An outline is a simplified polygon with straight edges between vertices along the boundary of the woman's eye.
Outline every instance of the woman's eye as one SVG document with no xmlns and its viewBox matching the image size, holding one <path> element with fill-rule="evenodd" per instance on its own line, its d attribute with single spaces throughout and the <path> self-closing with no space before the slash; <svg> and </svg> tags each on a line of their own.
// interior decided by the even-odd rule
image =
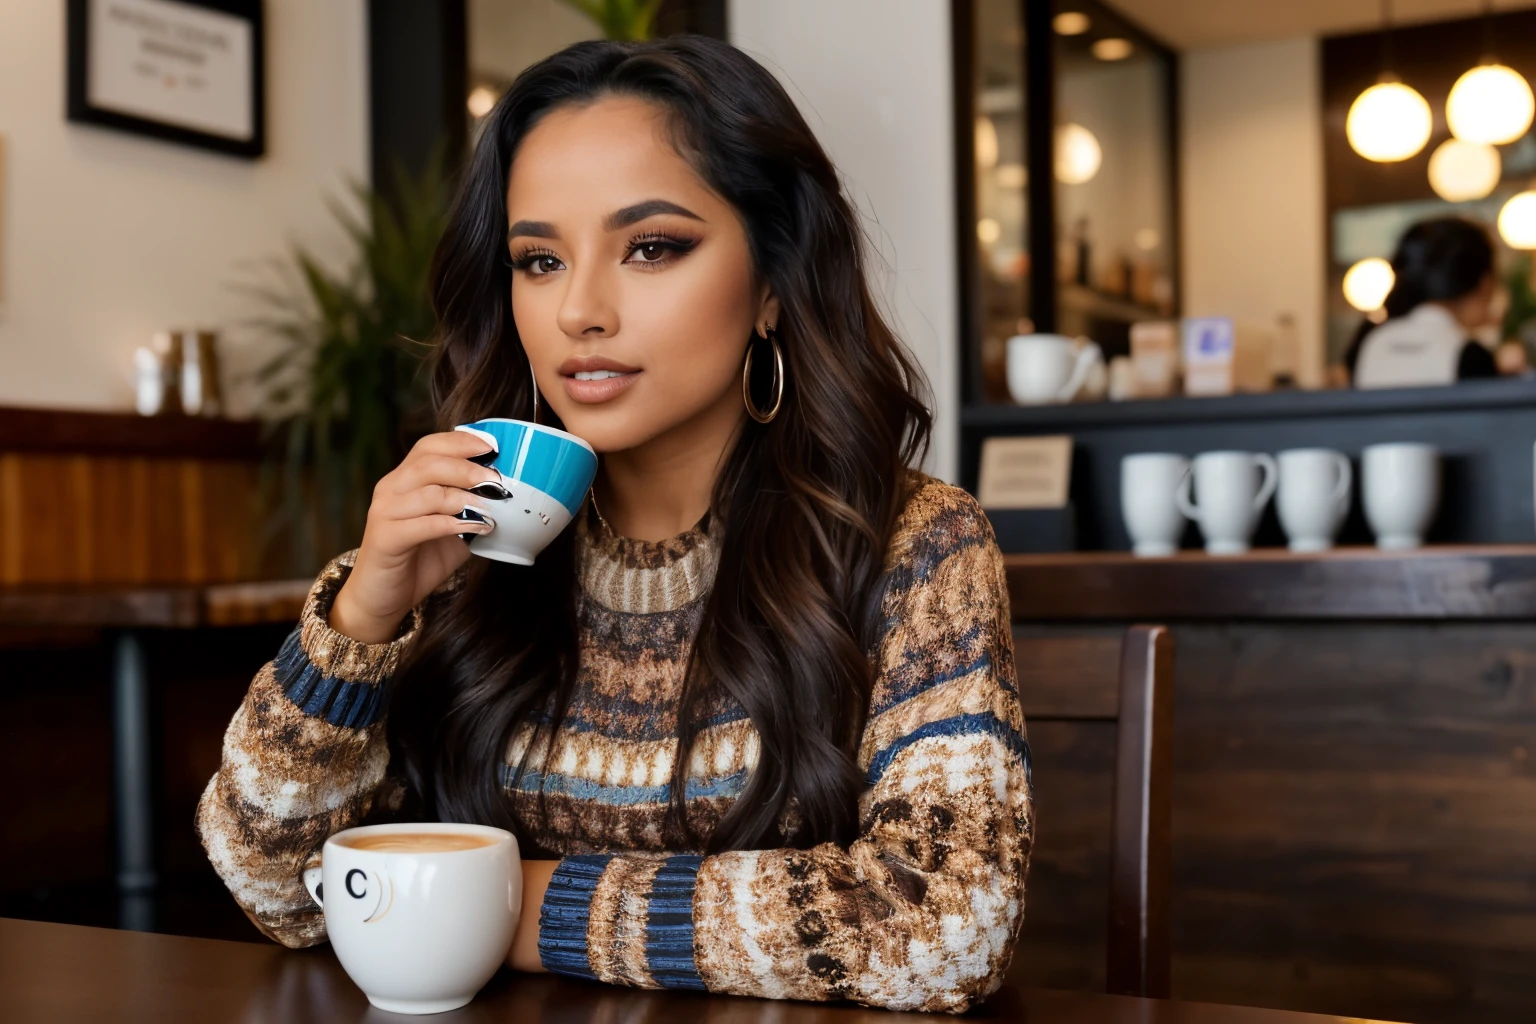
<svg viewBox="0 0 1536 1024">
<path fill-rule="evenodd" d="M 527 268 L 530 274 L 538 276 L 560 269 L 561 265 L 558 258 L 550 255 L 536 255 L 529 258 Z"/>
<path fill-rule="evenodd" d="M 647 265 L 659 268 L 673 262 L 690 251 L 696 243 L 691 240 L 686 241 L 658 237 L 639 239 L 632 243 L 626 263 Z"/>
</svg>

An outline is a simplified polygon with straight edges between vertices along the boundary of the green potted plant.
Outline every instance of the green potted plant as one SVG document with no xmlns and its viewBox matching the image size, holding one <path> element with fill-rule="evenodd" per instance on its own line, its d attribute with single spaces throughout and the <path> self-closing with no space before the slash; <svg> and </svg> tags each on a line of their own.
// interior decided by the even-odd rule
<svg viewBox="0 0 1536 1024">
<path fill-rule="evenodd" d="M 582 12 L 597 24 L 607 39 L 622 41 L 641 41 L 651 39 L 654 33 L 656 16 L 661 6 L 661 0 L 564 0 L 568 5 Z"/>
<path fill-rule="evenodd" d="M 247 325 L 278 341 L 278 352 L 255 371 L 269 456 L 262 469 L 260 490 L 267 526 L 261 541 L 264 552 L 281 542 L 292 573 L 310 575 L 329 557 L 360 542 L 374 483 L 398 463 L 413 442 L 432 428 L 424 365 L 436 323 L 427 289 L 432 255 L 445 227 L 451 197 L 440 159 L 434 158 L 419 176 L 396 170 L 394 188 L 387 198 L 366 185 L 354 184 L 355 208 L 332 199 L 328 206 L 353 245 L 353 256 L 342 272 L 331 271 L 309 251 L 296 246 L 287 257 L 270 261 L 263 279 L 246 283 L 241 289 L 266 308 Z"/>
</svg>

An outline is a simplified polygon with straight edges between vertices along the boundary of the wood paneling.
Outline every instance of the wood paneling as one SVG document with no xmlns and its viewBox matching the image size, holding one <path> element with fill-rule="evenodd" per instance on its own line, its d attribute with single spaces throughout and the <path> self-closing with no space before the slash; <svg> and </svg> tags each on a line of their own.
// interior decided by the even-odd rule
<svg viewBox="0 0 1536 1024">
<path fill-rule="evenodd" d="M 0 586 L 43 585 L 167 585 L 238 581 L 279 575 L 281 551 L 259 552 L 258 488 L 262 447 L 258 422 L 186 417 L 152 417 L 83 411 L 0 407 Z"/>
<path fill-rule="evenodd" d="M 0 451 L 0 586 L 31 584 L 183 584 L 244 580 L 273 573 L 274 559 L 261 560 L 257 548 L 259 529 L 257 502 L 258 464 L 224 459 L 174 458 Z"/>
<path fill-rule="evenodd" d="M 1441 623 L 1213 622 L 1177 624 L 1173 820 L 1175 997 L 1425 1022 L 1536 1019 L 1536 765 L 1536 623 Z M 1012 975 L 1025 983 L 1090 988 L 1102 986 L 1104 893 L 1114 726 L 1037 723 L 1030 725 L 1038 815 L 1024 942 Z"/>
</svg>

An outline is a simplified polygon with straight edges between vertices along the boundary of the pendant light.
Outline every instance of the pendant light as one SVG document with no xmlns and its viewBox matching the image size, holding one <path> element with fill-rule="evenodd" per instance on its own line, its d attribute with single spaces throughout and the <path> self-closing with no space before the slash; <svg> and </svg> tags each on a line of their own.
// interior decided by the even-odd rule
<svg viewBox="0 0 1536 1024">
<path fill-rule="evenodd" d="M 1502 170 L 1500 153 L 1492 145 L 1468 142 L 1453 137 L 1440 144 L 1430 157 L 1428 168 L 1429 181 L 1436 194 L 1448 202 L 1463 202 L 1481 199 L 1490 194 L 1500 181 Z"/>
<path fill-rule="evenodd" d="M 1102 150 L 1096 137 L 1088 128 L 1069 121 L 1056 129 L 1054 169 L 1056 179 L 1065 184 L 1082 184 L 1088 182 L 1097 174 L 1102 162 Z"/>
<path fill-rule="evenodd" d="M 1383 70 L 1376 84 L 1363 91 L 1351 105 L 1346 121 L 1346 134 L 1351 147 L 1362 156 L 1375 162 L 1397 162 L 1413 156 L 1423 149 L 1431 134 L 1433 122 L 1431 110 L 1423 96 L 1390 72 L 1390 0 L 1382 0 L 1383 36 L 1382 46 Z"/>
<path fill-rule="evenodd" d="M 1515 249 L 1536 249 L 1536 190 L 1526 190 L 1510 198 L 1501 209 L 1497 221 L 1498 231 L 1506 244 Z"/>
<path fill-rule="evenodd" d="M 1492 55 L 1492 0 L 1483 0 L 1484 56 L 1481 64 L 1465 72 L 1454 84 L 1447 98 L 1446 115 L 1449 128 L 1454 136 L 1466 142 L 1499 145 L 1511 143 L 1522 137 L 1530 127 L 1536 110 L 1536 98 L 1524 77 L 1511 68 L 1499 63 Z"/>
<path fill-rule="evenodd" d="M 1381 257 L 1370 257 L 1359 261 L 1348 269 L 1343 279 L 1343 290 L 1346 301 L 1357 310 L 1368 313 L 1378 309 L 1383 305 L 1395 282 L 1395 275 L 1390 263 Z"/>
</svg>

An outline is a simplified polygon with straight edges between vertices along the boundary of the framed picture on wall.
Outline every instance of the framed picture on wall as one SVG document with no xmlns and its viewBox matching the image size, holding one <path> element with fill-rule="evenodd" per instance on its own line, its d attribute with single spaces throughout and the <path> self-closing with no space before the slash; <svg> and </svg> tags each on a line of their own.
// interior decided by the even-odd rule
<svg viewBox="0 0 1536 1024">
<path fill-rule="evenodd" d="M 68 0 L 67 48 L 67 119 L 97 125 L 249 158 L 261 157 L 265 146 L 262 0 Z"/>
</svg>

